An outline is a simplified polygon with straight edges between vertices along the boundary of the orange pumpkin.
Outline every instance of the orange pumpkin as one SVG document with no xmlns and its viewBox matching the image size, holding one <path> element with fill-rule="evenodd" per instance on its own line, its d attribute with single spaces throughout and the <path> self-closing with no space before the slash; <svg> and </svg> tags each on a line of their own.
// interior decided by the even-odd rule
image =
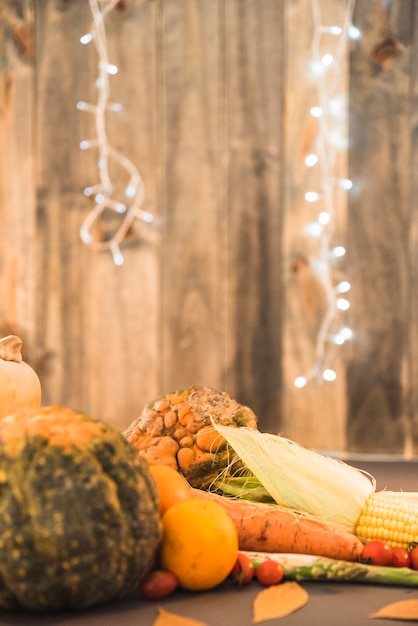
<svg viewBox="0 0 418 626">
<path fill-rule="evenodd" d="M 22 347 L 22 340 L 13 334 L 0 339 L 0 419 L 17 412 L 28 409 L 36 408 L 41 405 L 41 384 L 38 376 L 31 366 L 23 360 L 21 351 Z"/>
</svg>

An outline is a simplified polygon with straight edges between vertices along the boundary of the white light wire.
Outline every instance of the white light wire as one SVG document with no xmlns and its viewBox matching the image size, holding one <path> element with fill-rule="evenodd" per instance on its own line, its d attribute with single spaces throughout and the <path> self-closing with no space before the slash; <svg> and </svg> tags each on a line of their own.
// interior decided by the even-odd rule
<svg viewBox="0 0 418 626">
<path fill-rule="evenodd" d="M 117 72 L 116 66 L 110 64 L 108 58 L 106 33 L 104 19 L 109 12 L 117 5 L 118 0 L 88 0 L 93 20 L 90 34 L 82 37 L 81 41 L 85 43 L 93 40 L 98 54 L 98 75 L 96 83 L 98 94 L 96 105 L 82 102 L 77 105 L 80 110 L 93 113 L 95 117 L 96 139 L 81 142 L 80 148 L 98 147 L 98 164 L 100 183 L 86 189 L 84 195 L 94 195 L 97 204 L 86 217 L 80 229 L 81 240 L 95 250 L 110 250 L 116 265 L 121 265 L 124 261 L 120 247 L 121 243 L 126 236 L 134 220 L 138 218 L 147 223 L 153 222 L 153 215 L 141 208 L 145 197 L 145 191 L 142 178 L 136 166 L 124 155 L 109 144 L 106 128 L 106 114 L 108 110 L 118 110 L 119 107 L 109 104 L 109 75 Z M 131 201 L 128 207 L 123 204 L 112 199 L 113 187 L 108 164 L 112 160 L 120 164 L 130 176 L 129 182 L 125 194 Z M 110 239 L 104 240 L 95 240 L 92 234 L 93 227 L 107 209 L 113 210 L 124 215 L 119 227 Z"/>
</svg>

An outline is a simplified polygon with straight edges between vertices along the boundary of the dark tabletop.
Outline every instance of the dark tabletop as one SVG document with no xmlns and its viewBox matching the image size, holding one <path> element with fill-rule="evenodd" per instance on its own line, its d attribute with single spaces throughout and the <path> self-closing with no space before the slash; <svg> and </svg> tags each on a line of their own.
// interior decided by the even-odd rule
<svg viewBox="0 0 418 626">
<path fill-rule="evenodd" d="M 0 624 L 15 626 L 151 626 L 158 615 L 158 607 L 199 620 L 210 626 L 252 626 L 252 602 L 261 588 L 256 582 L 242 588 L 235 587 L 229 580 L 220 587 L 204 593 L 192 593 L 178 591 L 165 600 L 158 603 L 143 601 L 135 595 L 108 605 L 79 612 L 63 612 L 47 614 L 20 613 L 1 613 Z M 380 626 L 401 625 L 409 622 L 395 620 L 369 619 L 368 615 L 391 602 L 414 598 L 418 599 L 418 589 L 379 585 L 312 582 L 302 584 L 309 594 L 309 603 L 297 612 L 285 618 L 263 622 L 267 626 Z M 390 490 L 418 491 L 418 462 L 397 460 L 371 460 L 363 458 L 350 459 L 351 463 L 368 471 L 377 478 L 377 490 L 386 488 Z"/>
</svg>

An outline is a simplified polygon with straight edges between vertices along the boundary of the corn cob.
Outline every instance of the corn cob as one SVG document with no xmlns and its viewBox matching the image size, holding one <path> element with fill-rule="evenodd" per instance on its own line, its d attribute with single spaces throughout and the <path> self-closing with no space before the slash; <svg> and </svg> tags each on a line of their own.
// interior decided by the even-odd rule
<svg viewBox="0 0 418 626">
<path fill-rule="evenodd" d="M 355 533 L 361 540 L 365 542 L 377 539 L 383 540 L 393 547 L 402 547 L 406 549 L 412 543 L 418 543 L 418 501 L 409 500 L 410 494 L 387 492 L 373 493 L 367 500 L 355 528 Z"/>
</svg>

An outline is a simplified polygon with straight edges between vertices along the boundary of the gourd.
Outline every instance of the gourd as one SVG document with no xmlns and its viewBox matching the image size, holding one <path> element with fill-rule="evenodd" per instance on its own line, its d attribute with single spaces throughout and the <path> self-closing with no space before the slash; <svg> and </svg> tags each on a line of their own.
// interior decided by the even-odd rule
<svg viewBox="0 0 418 626">
<path fill-rule="evenodd" d="M 41 403 L 41 385 L 38 376 L 31 366 L 23 360 L 21 351 L 22 345 L 22 340 L 13 334 L 0 339 L 0 419 L 15 412 L 28 408 L 39 407 Z"/>
<path fill-rule="evenodd" d="M 75 410 L 57 406 L 47 406 L 9 416 L 0 421 L 0 608 L 11 610 L 22 608 L 36 610 L 79 609 L 110 601 L 124 594 L 152 569 L 161 538 L 158 493 L 147 464 L 119 432 L 100 420 L 95 420 Z"/>
<path fill-rule="evenodd" d="M 241 470 L 243 466 L 238 458 L 234 463 L 226 441 L 214 428 L 213 421 L 226 426 L 257 428 L 257 417 L 251 409 L 239 403 L 227 393 L 203 386 L 194 386 L 187 389 L 172 392 L 146 403 L 141 415 L 132 422 L 124 432 L 126 438 L 150 464 L 166 464 L 183 474 L 193 487 L 205 489 L 212 484 L 222 470 L 224 478 Z"/>
</svg>

